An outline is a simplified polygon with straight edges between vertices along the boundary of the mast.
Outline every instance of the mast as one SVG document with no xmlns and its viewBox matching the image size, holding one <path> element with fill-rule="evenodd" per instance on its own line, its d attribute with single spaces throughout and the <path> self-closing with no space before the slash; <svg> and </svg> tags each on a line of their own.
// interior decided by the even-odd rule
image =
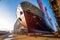
<svg viewBox="0 0 60 40">
<path fill-rule="evenodd" d="M 41 0 L 37 0 L 38 5 L 41 12 L 42 11 L 43 13 L 43 6 Z"/>
</svg>

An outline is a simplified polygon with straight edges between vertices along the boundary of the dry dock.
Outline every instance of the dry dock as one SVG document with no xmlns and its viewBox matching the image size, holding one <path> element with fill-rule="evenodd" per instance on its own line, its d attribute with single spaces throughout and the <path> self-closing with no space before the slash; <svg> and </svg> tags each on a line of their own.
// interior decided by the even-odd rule
<svg viewBox="0 0 60 40">
<path fill-rule="evenodd" d="M 55 35 L 48 35 L 50 34 L 45 35 L 47 34 L 39 35 L 18 35 L 16 34 L 12 37 L 0 37 L 0 40 L 60 40 L 60 35 L 57 37 L 53 36 Z"/>
<path fill-rule="evenodd" d="M 37 36 L 29 35 L 31 36 L 27 35 L 15 35 L 15 37 L 11 40 L 60 40 L 60 36 L 58 37 L 53 36 L 55 35 L 42 35 L 38 36 L 37 34 Z"/>
</svg>

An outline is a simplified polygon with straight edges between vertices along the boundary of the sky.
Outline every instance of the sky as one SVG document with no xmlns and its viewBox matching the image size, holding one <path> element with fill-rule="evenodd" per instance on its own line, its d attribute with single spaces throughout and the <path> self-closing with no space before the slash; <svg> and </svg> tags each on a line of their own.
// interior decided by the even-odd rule
<svg viewBox="0 0 60 40">
<path fill-rule="evenodd" d="M 16 17 L 16 10 L 19 4 L 20 3 L 24 1 L 26 1 L 30 2 L 36 6 L 38 7 L 37 1 L 35 0 L 0 0 L 0 30 L 6 31 L 10 31 L 13 30 L 14 26 L 14 24 L 17 18 Z M 42 0 L 43 6 L 47 8 L 49 14 L 48 14 L 50 18 L 51 16 L 52 21 L 54 24 L 55 26 L 56 21 L 54 17 L 53 13 L 48 2 L 48 0 Z"/>
<path fill-rule="evenodd" d="M 16 20 L 16 9 L 20 1 L 14 0 L 1 0 L 0 3 L 0 30 L 4 31 L 8 31 L 13 30 L 14 24 Z"/>
</svg>

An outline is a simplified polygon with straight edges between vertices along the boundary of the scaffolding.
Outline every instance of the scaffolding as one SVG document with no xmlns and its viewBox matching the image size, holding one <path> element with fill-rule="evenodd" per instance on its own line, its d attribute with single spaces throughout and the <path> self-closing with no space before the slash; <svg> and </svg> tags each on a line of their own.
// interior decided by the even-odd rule
<svg viewBox="0 0 60 40">
<path fill-rule="evenodd" d="M 60 0 L 49 0 L 50 5 L 55 16 L 58 24 L 60 29 Z"/>
</svg>

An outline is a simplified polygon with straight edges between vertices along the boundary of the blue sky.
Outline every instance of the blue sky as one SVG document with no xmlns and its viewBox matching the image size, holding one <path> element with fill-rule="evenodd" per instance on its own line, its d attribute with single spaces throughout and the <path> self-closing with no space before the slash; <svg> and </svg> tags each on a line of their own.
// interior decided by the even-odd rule
<svg viewBox="0 0 60 40">
<path fill-rule="evenodd" d="M 20 1 L 14 0 L 1 0 L 0 3 L 0 30 L 7 30 L 8 31 L 13 30 L 13 27 L 16 20 L 16 9 Z"/>
<path fill-rule="evenodd" d="M 7 31 L 13 30 L 14 24 L 16 20 L 16 10 L 18 6 L 19 3 L 24 1 L 28 1 L 37 6 L 38 7 L 37 1 L 35 0 L 1 0 L 0 3 L 0 30 L 9 30 Z M 48 0 L 42 0 L 43 5 L 45 8 L 46 6 L 48 11 L 49 15 L 48 13 L 49 17 L 51 17 L 52 21 L 54 24 L 55 26 L 56 21 L 53 14 L 51 13 L 53 13 L 50 7 L 48 6 L 50 6 L 48 2 Z"/>
</svg>

